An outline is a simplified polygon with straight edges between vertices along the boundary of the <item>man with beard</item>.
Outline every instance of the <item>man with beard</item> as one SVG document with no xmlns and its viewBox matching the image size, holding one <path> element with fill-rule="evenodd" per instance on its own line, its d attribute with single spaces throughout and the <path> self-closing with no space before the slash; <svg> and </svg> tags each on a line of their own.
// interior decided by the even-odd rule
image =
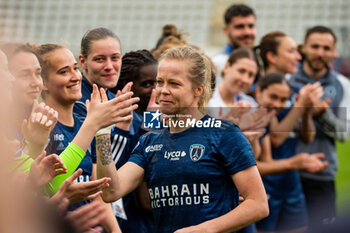
<svg viewBox="0 0 350 233">
<path fill-rule="evenodd" d="M 212 60 L 215 65 L 217 69 L 217 84 L 221 82 L 221 73 L 230 55 L 234 49 L 241 47 L 253 48 L 255 38 L 257 33 L 256 28 L 256 17 L 253 9 L 247 5 L 241 4 L 234 4 L 229 7 L 226 11 L 224 17 L 225 25 L 223 29 L 224 32 L 227 37 L 228 41 L 223 50 L 221 51 L 212 58 Z"/>
<path fill-rule="evenodd" d="M 325 159 L 330 164 L 325 170 L 316 174 L 305 173 L 301 172 L 301 179 L 306 198 L 310 225 L 311 230 L 323 224 L 330 224 L 334 222 L 336 214 L 335 203 L 335 180 L 338 163 L 336 155 L 335 140 L 345 141 L 349 138 L 350 114 L 350 83 L 348 79 L 331 69 L 329 66 L 336 55 L 336 37 L 333 31 L 329 28 L 322 26 L 315 26 L 306 32 L 304 43 L 301 48 L 304 58 L 303 62 L 300 65 L 297 73 L 291 76 L 291 85 L 297 90 L 309 83 L 320 82 L 324 90 L 325 94 L 322 101 L 313 110 L 313 117 L 316 128 L 316 133 L 315 140 L 311 143 L 307 145 L 298 140 L 297 153 L 302 152 L 312 153 L 321 152 L 325 153 Z"/>
</svg>

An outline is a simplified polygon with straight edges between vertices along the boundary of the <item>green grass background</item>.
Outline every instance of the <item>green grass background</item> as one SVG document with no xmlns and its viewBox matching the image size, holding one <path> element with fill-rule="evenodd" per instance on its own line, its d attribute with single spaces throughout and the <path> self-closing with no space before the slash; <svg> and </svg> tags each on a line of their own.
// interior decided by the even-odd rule
<svg viewBox="0 0 350 233">
<path fill-rule="evenodd" d="M 337 199 L 337 208 L 338 212 L 340 215 L 346 212 L 350 212 L 350 140 L 349 140 L 345 143 L 337 143 L 337 152 L 338 156 L 339 164 L 338 174 L 336 179 Z"/>
</svg>

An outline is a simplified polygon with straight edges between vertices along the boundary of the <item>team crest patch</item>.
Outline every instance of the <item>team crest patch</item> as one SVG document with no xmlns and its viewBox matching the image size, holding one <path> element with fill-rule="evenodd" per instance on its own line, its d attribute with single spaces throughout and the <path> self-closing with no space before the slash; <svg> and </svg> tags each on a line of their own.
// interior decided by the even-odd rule
<svg viewBox="0 0 350 233">
<path fill-rule="evenodd" d="M 204 146 L 200 144 L 194 144 L 190 146 L 190 157 L 192 161 L 196 162 L 201 159 L 201 158 L 203 155 L 205 150 L 205 146 Z"/>
</svg>

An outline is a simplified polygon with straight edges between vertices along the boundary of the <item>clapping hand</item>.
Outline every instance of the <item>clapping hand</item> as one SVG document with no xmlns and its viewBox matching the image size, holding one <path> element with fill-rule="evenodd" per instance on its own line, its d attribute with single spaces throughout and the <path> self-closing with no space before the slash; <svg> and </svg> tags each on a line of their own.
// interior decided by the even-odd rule
<svg viewBox="0 0 350 233">
<path fill-rule="evenodd" d="M 130 127 L 133 117 L 133 112 L 131 111 L 125 116 L 129 116 L 126 121 L 124 121 L 117 123 L 117 127 L 126 131 L 128 131 Z M 133 84 L 134 83 L 130 82 L 126 84 L 122 90 L 123 91 L 117 91 L 116 97 L 119 97 L 121 94 L 125 94 L 131 91 L 131 88 Z"/>
<path fill-rule="evenodd" d="M 74 180 L 78 178 L 82 174 L 82 170 L 79 169 L 73 173 L 69 178 L 64 181 L 60 187 L 58 192 L 52 197 L 52 201 L 59 203 L 63 198 L 67 198 L 70 202 L 70 203 L 74 203 L 93 199 L 102 194 L 103 189 L 108 187 L 111 179 L 106 177 L 100 179 L 87 182 L 75 183 Z"/>
<path fill-rule="evenodd" d="M 32 110 L 28 120 L 24 118 L 21 129 L 23 137 L 26 141 L 28 148 L 28 154 L 34 158 L 39 155 L 44 149 L 44 147 L 48 140 L 51 131 L 57 122 L 58 116 L 58 112 L 43 103 L 38 104 L 38 103 L 35 99 Z"/>
<path fill-rule="evenodd" d="M 93 91 L 91 95 L 91 101 L 87 100 L 86 102 L 87 112 L 87 117 L 85 121 L 88 121 L 96 127 L 96 130 L 109 126 L 116 123 L 125 122 L 132 120 L 132 115 L 130 113 L 139 107 L 135 103 L 139 101 L 139 97 L 132 97 L 133 93 L 129 91 L 124 94 L 120 94 L 113 99 L 107 101 L 107 98 L 105 90 L 101 88 L 99 92 L 97 85 L 93 84 Z"/>
<path fill-rule="evenodd" d="M 66 173 L 67 169 L 63 163 L 62 159 L 57 155 L 56 154 L 52 154 L 48 156 L 46 156 L 46 152 L 44 150 L 35 160 L 32 164 L 31 167 L 30 171 L 28 175 L 28 180 L 36 187 L 41 187 L 45 185 L 51 181 L 55 176 Z"/>
</svg>

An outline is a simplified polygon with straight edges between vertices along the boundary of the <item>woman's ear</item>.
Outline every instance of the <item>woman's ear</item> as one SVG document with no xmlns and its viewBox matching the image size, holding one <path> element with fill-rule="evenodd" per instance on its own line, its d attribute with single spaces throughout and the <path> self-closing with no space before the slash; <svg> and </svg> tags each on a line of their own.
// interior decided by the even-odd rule
<svg viewBox="0 0 350 233">
<path fill-rule="evenodd" d="M 84 72 L 86 68 L 86 61 L 82 54 L 80 54 L 79 57 L 79 61 L 81 66 L 83 70 Z"/>
<path fill-rule="evenodd" d="M 274 64 L 277 62 L 277 58 L 276 53 L 275 55 L 272 51 L 268 51 L 266 54 L 266 57 L 269 63 Z"/>
<path fill-rule="evenodd" d="M 221 71 L 221 75 L 223 79 L 225 75 L 227 73 L 229 68 L 230 68 L 230 66 L 229 62 L 226 62 L 224 69 Z"/>
<path fill-rule="evenodd" d="M 201 85 L 196 88 L 195 87 L 194 93 L 195 97 L 197 97 L 201 96 L 204 90 L 204 86 L 202 83 Z"/>
</svg>

